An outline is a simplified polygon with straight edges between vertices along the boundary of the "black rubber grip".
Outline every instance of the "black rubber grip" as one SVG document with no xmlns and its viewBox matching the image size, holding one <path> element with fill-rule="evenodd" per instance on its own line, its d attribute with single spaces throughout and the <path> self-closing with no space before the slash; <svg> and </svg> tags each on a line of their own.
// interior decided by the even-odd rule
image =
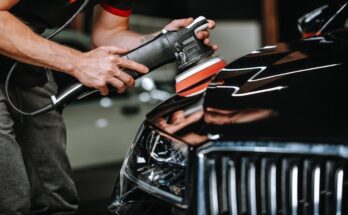
<svg viewBox="0 0 348 215">
<path fill-rule="evenodd" d="M 149 68 L 149 72 L 167 63 L 175 60 L 175 53 L 172 49 L 172 40 L 176 38 L 177 34 L 176 30 L 171 32 L 167 32 L 166 34 L 162 34 L 162 33 L 155 38 L 149 42 L 141 46 L 122 56 L 130 60 L 137 62 L 146 66 Z M 142 74 L 132 70 L 127 69 L 123 69 L 123 71 L 130 75 L 135 79 L 139 78 Z"/>
</svg>

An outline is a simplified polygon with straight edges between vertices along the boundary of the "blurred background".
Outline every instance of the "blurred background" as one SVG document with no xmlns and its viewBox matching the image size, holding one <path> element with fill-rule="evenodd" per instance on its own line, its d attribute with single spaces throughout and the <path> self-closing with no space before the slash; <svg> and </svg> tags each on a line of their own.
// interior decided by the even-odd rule
<svg viewBox="0 0 348 215">
<path fill-rule="evenodd" d="M 108 214 L 107 205 L 122 162 L 126 152 L 147 112 L 174 93 L 174 78 L 176 74 L 175 65 L 169 64 L 160 68 L 141 79 L 137 80 L 136 87 L 121 95 L 115 94 L 104 97 L 94 94 L 80 101 L 75 101 L 63 111 L 67 128 L 68 154 L 70 158 L 76 183 L 80 197 L 80 207 L 79 214 L 87 215 L 92 214 Z M 173 19 L 189 17 L 196 17 L 202 15 L 216 21 L 217 27 L 211 33 L 211 41 L 220 47 L 216 54 L 230 62 L 254 50 L 266 45 L 271 45 L 278 42 L 289 42 L 302 38 L 297 28 L 297 19 L 305 13 L 322 5 L 327 1 L 293 0 L 289 1 L 271 0 L 179 0 L 173 1 L 147 0 L 135 1 L 133 12 L 130 19 L 131 29 L 138 32 L 145 33 L 155 32 L 161 29 Z M 88 10 L 76 18 L 67 29 L 54 39 L 58 42 L 85 51 L 90 50 L 90 35 L 93 16 L 93 10 Z M 66 76 L 60 74 L 55 78 L 61 87 L 73 80 Z"/>
</svg>

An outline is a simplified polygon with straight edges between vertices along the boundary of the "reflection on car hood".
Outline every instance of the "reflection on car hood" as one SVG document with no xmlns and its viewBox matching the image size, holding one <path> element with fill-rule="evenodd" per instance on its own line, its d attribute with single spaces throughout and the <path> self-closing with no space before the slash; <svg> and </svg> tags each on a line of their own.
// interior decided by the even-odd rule
<svg viewBox="0 0 348 215">
<path fill-rule="evenodd" d="M 147 115 L 147 120 L 164 131 L 184 140 L 191 144 L 198 144 L 212 139 L 217 140 L 263 140 L 348 142 L 348 106 L 346 101 L 348 90 L 348 44 L 347 29 L 323 36 L 302 40 L 293 44 L 282 43 L 272 46 L 266 46 L 243 57 L 231 63 L 219 73 L 216 76 L 205 93 L 194 97 L 186 98 L 175 96 L 160 105 Z"/>
</svg>

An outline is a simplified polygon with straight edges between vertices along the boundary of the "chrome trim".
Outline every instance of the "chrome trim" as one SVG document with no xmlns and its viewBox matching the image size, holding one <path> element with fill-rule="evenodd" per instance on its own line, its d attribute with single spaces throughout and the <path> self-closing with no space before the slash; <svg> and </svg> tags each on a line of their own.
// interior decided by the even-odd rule
<svg viewBox="0 0 348 215">
<path fill-rule="evenodd" d="M 257 207 L 256 192 L 257 194 L 256 185 L 256 171 L 254 162 L 249 164 L 248 173 L 248 186 L 249 190 L 248 191 L 248 195 L 250 210 L 250 214 L 252 215 L 256 215 L 257 213 Z"/>
<path fill-rule="evenodd" d="M 269 175 L 270 175 L 269 185 L 270 203 L 270 209 L 271 215 L 276 215 L 277 211 L 277 204 L 276 187 L 276 167 L 273 163 L 270 169 Z"/>
<path fill-rule="evenodd" d="M 228 164 L 228 190 L 229 202 L 231 213 L 231 215 L 236 215 L 238 214 L 237 197 L 237 193 L 236 172 L 235 165 L 233 161 L 229 161 Z"/>
<path fill-rule="evenodd" d="M 315 166 L 313 177 L 314 177 L 313 180 L 313 215 L 319 215 L 319 211 L 320 205 L 319 206 L 320 200 L 320 173 L 321 171 L 319 166 L 317 166 L 316 168 Z"/>
<path fill-rule="evenodd" d="M 299 154 L 317 154 L 323 156 L 338 156 L 343 158 L 348 159 L 348 147 L 344 145 L 323 144 L 323 143 L 312 144 L 306 143 L 302 144 L 298 142 L 290 142 L 286 143 L 278 142 L 245 142 L 240 141 L 236 142 L 219 142 L 209 143 L 204 145 L 198 149 L 198 154 L 206 154 L 211 152 L 224 151 L 237 151 L 256 152 L 265 153 L 263 152 L 272 153 Z"/>
<path fill-rule="evenodd" d="M 336 174 L 336 215 L 341 215 L 342 213 L 342 203 L 343 193 L 344 173 L 342 169 L 339 169 Z"/>
<path fill-rule="evenodd" d="M 291 188 L 290 187 L 291 193 L 291 214 L 293 215 L 297 215 L 298 207 L 298 167 L 296 166 L 294 166 L 291 170 L 290 176 Z"/>
<path fill-rule="evenodd" d="M 211 213 L 210 214 L 214 215 L 218 215 L 219 211 L 218 199 L 217 192 L 217 177 L 216 173 L 215 160 L 209 160 L 209 164 L 208 162 L 209 168 L 209 193 L 211 197 L 210 206 Z"/>
<path fill-rule="evenodd" d="M 197 195 L 199 200 L 198 203 L 198 208 L 197 210 L 199 215 L 205 215 L 206 213 L 206 208 L 205 210 L 206 205 L 200 203 L 205 203 L 205 187 L 204 189 L 205 183 L 204 168 L 205 156 L 202 154 L 198 154 L 198 180 L 198 184 L 200 189 L 197 189 Z M 199 171 L 199 170 L 203 170 L 204 171 Z M 200 190 L 201 189 L 203 190 Z"/>
</svg>

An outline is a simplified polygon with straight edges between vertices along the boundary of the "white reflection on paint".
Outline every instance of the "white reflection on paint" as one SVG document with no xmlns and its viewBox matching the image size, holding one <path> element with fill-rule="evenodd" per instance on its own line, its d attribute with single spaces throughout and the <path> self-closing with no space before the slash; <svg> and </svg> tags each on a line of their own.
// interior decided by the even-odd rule
<svg viewBox="0 0 348 215">
<path fill-rule="evenodd" d="M 331 64 L 329 65 L 322 66 L 316 67 L 314 67 L 306 69 L 292 71 L 270 76 L 262 77 L 264 78 L 257 78 L 259 79 L 255 78 L 260 75 L 263 71 L 267 69 L 267 67 L 266 66 L 254 67 L 245 68 L 233 69 L 224 69 L 221 71 L 238 71 L 253 70 L 253 69 L 258 70 L 260 70 L 249 79 L 248 78 L 248 82 L 252 82 L 264 80 L 273 78 L 278 77 L 280 77 L 293 74 L 298 73 L 316 70 L 321 69 L 338 66 L 342 64 Z"/>
<path fill-rule="evenodd" d="M 321 69 L 338 66 L 342 64 L 331 64 L 329 65 L 321 66 L 309 68 L 307 69 L 297 70 L 293 71 L 265 77 L 256 79 L 258 78 L 255 78 L 260 75 L 263 71 L 267 69 L 267 67 L 266 66 L 252 67 L 247 68 L 229 69 L 222 69 L 222 71 L 229 71 L 233 72 L 238 71 L 259 70 L 258 72 L 254 74 L 251 78 L 249 78 L 247 82 L 253 82 L 260 81 L 273 78 L 280 77 L 293 74 L 298 73 L 316 70 Z M 253 95 L 268 92 L 280 90 L 281 90 L 287 87 L 285 86 L 279 86 L 271 88 L 260 90 L 258 90 L 246 93 L 239 93 L 237 92 L 241 89 L 239 87 L 235 86 L 220 86 L 216 85 L 218 86 L 211 86 L 208 88 L 231 88 L 236 90 L 232 93 L 232 97 L 237 97 Z"/>
<path fill-rule="evenodd" d="M 231 96 L 236 97 L 240 97 L 253 95 L 262 93 L 274 91 L 281 90 L 287 87 L 283 86 L 280 86 L 272 88 L 265 89 L 261 90 L 254 91 L 246 93 L 238 93 L 239 89 L 240 89 L 239 87 L 231 86 L 218 86 L 215 88 L 231 88 L 236 90 L 233 92 Z"/>
<path fill-rule="evenodd" d="M 278 47 L 275 45 L 271 45 L 273 46 L 265 46 L 261 48 L 263 49 L 272 49 Z"/>
</svg>

